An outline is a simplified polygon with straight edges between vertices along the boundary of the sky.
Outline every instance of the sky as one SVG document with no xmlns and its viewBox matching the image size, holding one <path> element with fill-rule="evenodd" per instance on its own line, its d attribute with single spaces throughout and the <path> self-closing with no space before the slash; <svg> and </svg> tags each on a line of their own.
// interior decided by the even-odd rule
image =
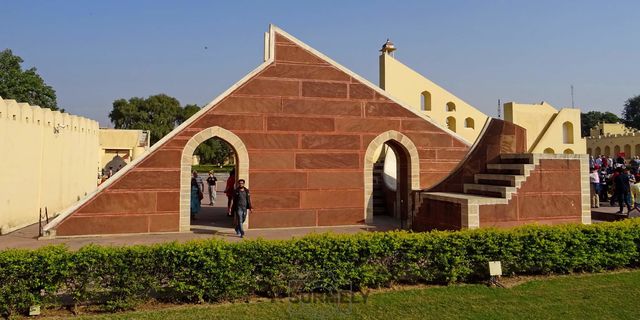
<svg viewBox="0 0 640 320">
<path fill-rule="evenodd" d="M 575 106 L 585 111 L 611 111 L 619 115 L 626 99 L 640 94 L 640 1 L 548 1 L 544 0 L 428 1 L 356 1 L 352 0 L 294 1 L 155 1 L 0 0 L 0 50 L 8 48 L 25 60 L 24 68 L 35 67 L 46 82 L 56 90 L 59 106 L 71 113 L 98 120 L 103 127 L 112 127 L 108 117 L 114 100 L 164 93 L 177 98 L 183 104 L 205 105 L 259 65 L 263 58 L 263 34 L 272 23 L 373 83 L 378 84 L 378 50 L 388 37 L 395 43 L 397 59 L 490 116 L 497 116 L 497 100 L 536 104 L 544 100 L 558 108 L 571 106 L 571 84 L 574 88 Z"/>
</svg>

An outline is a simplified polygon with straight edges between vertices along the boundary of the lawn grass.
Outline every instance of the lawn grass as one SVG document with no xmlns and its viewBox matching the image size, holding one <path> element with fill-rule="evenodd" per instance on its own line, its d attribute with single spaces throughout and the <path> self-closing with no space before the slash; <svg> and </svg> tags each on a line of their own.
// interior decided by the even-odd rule
<svg viewBox="0 0 640 320">
<path fill-rule="evenodd" d="M 565 276 L 533 280 L 508 289 L 490 288 L 483 285 L 455 285 L 443 287 L 412 288 L 390 291 L 382 291 L 370 294 L 365 301 L 359 294 L 354 303 L 338 305 L 334 303 L 294 303 L 284 300 L 245 303 L 241 302 L 217 305 L 189 306 L 149 311 L 143 311 L 95 316 L 78 317 L 80 319 L 279 319 L 479 319 L 640 319 L 640 304 L 637 300 L 640 295 L 640 270 L 629 272 Z"/>
</svg>

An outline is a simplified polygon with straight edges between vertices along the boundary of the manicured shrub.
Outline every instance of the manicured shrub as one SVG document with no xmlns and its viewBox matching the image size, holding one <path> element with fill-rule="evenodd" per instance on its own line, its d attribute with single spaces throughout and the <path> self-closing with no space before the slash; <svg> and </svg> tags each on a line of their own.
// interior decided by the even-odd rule
<svg viewBox="0 0 640 320">
<path fill-rule="evenodd" d="M 76 306 L 95 306 L 107 311 L 132 309 L 139 303 L 154 299 L 167 302 L 192 303 L 230 301 L 255 295 L 279 297 L 302 292 L 344 289 L 359 290 L 366 288 L 387 286 L 397 283 L 449 283 L 481 280 L 488 278 L 488 261 L 501 260 L 505 275 L 592 272 L 640 265 L 640 219 L 592 225 L 528 226 L 511 229 L 484 229 L 468 231 L 415 233 L 402 231 L 348 235 L 316 234 L 297 239 L 276 241 L 257 240 L 231 243 L 216 239 L 183 243 L 170 243 L 148 246 L 114 247 L 88 246 L 72 252 L 60 245 L 34 250 L 0 250 L 0 316 L 26 312 L 31 305 L 58 306 L 64 304 Z"/>
</svg>

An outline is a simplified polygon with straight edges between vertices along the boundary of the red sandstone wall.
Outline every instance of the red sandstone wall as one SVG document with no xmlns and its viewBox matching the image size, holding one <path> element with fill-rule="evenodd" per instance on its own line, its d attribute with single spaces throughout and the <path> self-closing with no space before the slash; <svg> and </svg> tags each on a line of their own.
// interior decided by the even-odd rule
<svg viewBox="0 0 640 320">
<path fill-rule="evenodd" d="M 506 205 L 490 205 L 480 206 L 480 227 L 487 227 L 494 226 L 499 227 L 507 227 L 536 222 L 541 224 L 576 223 L 582 223 L 580 168 L 580 160 L 540 159 L 540 165 L 534 169 L 518 191 Z"/>
<path fill-rule="evenodd" d="M 417 231 L 444 230 L 459 230 L 462 228 L 461 219 L 461 205 L 457 203 L 429 199 L 424 201 L 417 211 L 413 219 L 412 230 Z"/>
<path fill-rule="evenodd" d="M 427 188 L 447 175 L 467 153 L 468 147 L 442 130 L 417 116 L 282 36 L 276 35 L 275 62 L 235 91 L 166 143 L 62 222 L 57 229 L 57 235 L 132 233 L 178 231 L 179 217 L 179 185 L 181 152 L 190 137 L 208 127 L 219 126 L 237 134 L 248 149 L 250 161 L 250 184 L 255 210 L 250 218 L 250 228 L 363 224 L 364 209 L 363 162 L 368 143 L 383 131 L 396 130 L 410 137 L 419 150 L 421 188 Z"/>
</svg>

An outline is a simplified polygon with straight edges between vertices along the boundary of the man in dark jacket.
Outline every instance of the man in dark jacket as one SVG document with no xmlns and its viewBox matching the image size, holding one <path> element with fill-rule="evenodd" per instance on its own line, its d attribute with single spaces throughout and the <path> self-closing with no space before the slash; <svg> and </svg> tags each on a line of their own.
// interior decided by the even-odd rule
<svg viewBox="0 0 640 320">
<path fill-rule="evenodd" d="M 235 214 L 234 220 L 235 220 L 236 224 L 235 228 L 236 234 L 243 238 L 245 233 L 243 227 L 243 223 L 245 222 L 248 212 L 251 212 L 252 207 L 251 202 L 249 189 L 244 187 L 245 182 L 244 178 L 237 181 L 238 187 L 234 191 L 232 205 L 232 210 Z"/>
<path fill-rule="evenodd" d="M 621 173 L 614 178 L 615 192 L 617 199 L 619 203 L 619 211 L 616 213 L 622 214 L 624 205 L 628 206 L 627 207 L 628 211 L 631 211 L 632 209 L 630 201 L 630 188 L 629 169 L 625 168 L 622 173 Z"/>
</svg>

